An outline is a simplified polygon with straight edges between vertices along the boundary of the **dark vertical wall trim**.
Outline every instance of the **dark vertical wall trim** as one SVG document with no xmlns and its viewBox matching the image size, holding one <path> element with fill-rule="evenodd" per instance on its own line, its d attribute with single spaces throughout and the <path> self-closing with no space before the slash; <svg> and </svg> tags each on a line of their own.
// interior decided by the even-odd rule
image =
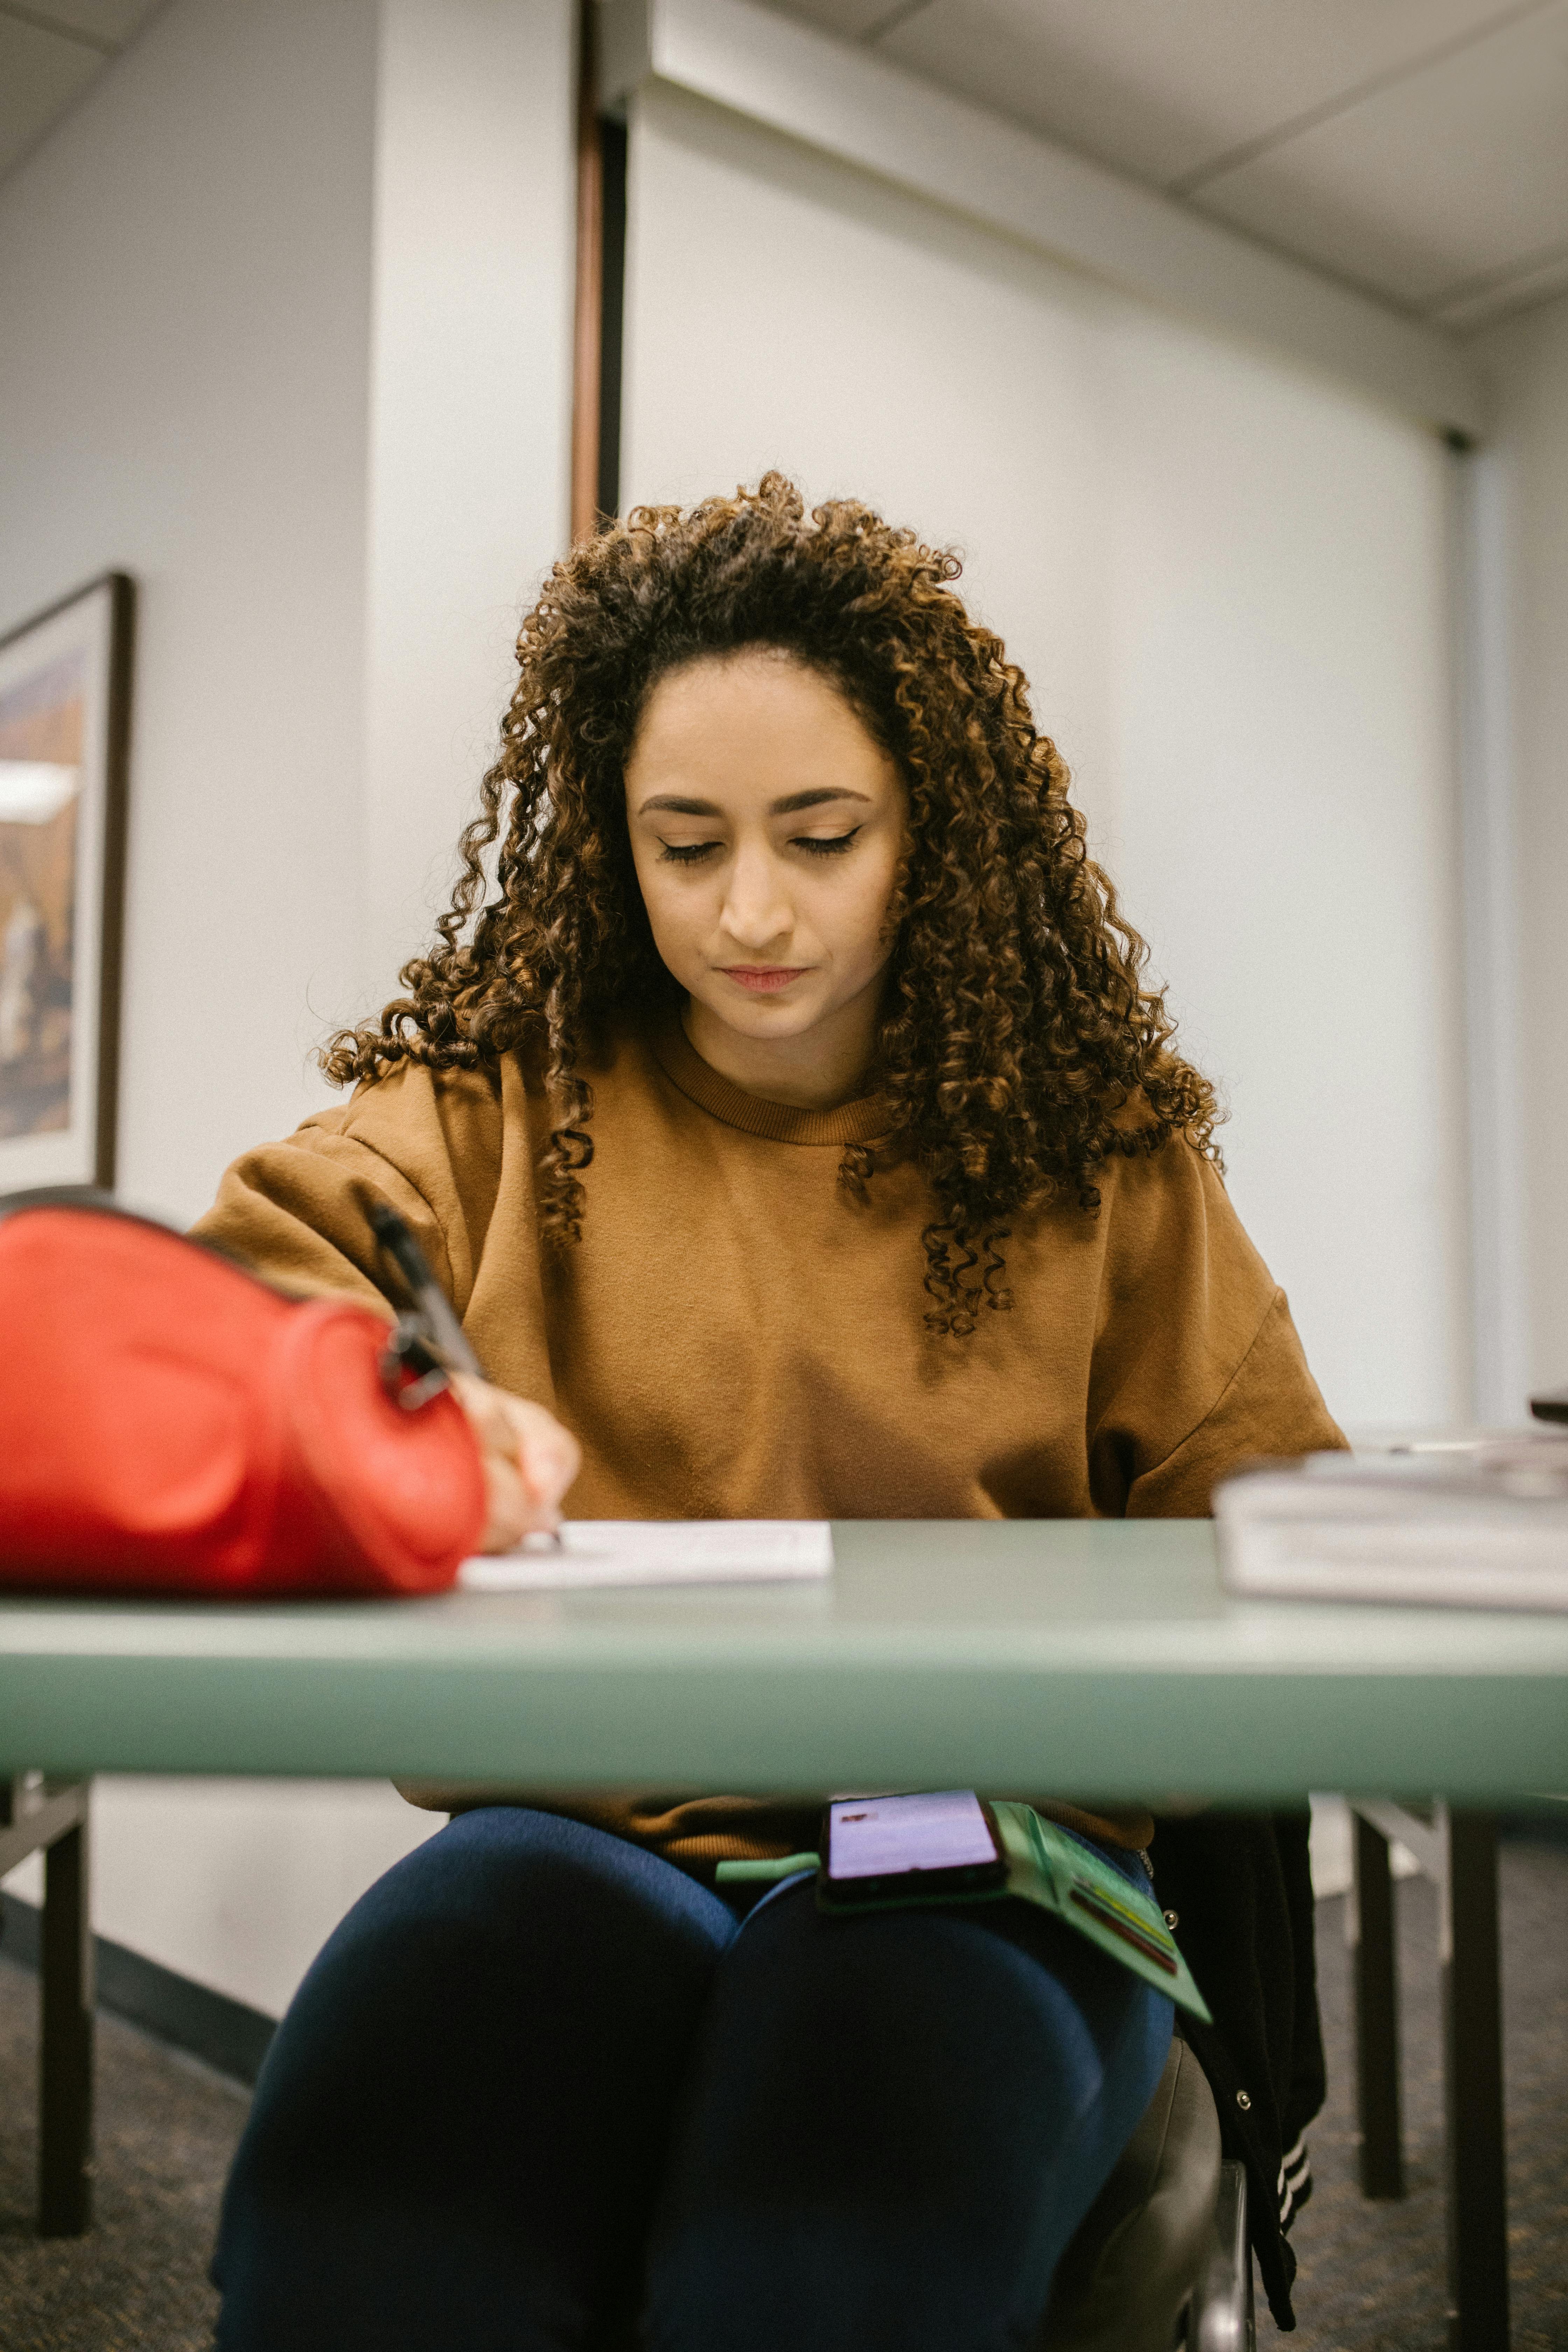
<svg viewBox="0 0 1568 2352">
<path fill-rule="evenodd" d="M 600 516 L 610 519 L 619 514 L 626 212 L 627 131 L 624 121 L 600 121 L 602 252 L 600 274 L 601 310 L 597 503 Z"/>
<path fill-rule="evenodd" d="M 580 0 L 580 41 L 576 136 L 576 256 L 570 502 L 570 534 L 574 546 L 592 536 L 597 526 L 596 500 L 602 437 L 600 419 L 603 232 L 603 148 L 598 118 L 595 0 Z"/>
</svg>

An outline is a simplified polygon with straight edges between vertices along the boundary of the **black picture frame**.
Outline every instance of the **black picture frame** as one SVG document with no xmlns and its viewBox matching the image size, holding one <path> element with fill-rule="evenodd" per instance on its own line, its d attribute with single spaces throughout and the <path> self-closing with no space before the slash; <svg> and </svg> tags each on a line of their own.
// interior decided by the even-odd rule
<svg viewBox="0 0 1568 2352">
<path fill-rule="evenodd" d="M 125 573 L 110 571 L 0 636 L 0 1195 L 58 1183 L 113 1187 L 116 1160 L 128 786 L 135 615 L 135 585 Z"/>
</svg>

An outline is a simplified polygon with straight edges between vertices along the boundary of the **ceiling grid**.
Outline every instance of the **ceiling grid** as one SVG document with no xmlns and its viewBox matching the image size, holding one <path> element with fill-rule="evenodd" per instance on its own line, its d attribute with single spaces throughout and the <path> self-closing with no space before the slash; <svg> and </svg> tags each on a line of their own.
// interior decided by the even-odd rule
<svg viewBox="0 0 1568 2352">
<path fill-rule="evenodd" d="M 766 0 L 774 10 L 859 46 L 1419 320 L 1456 332 L 1476 328 L 1568 289 L 1568 0 Z M 160 0 L 0 0 L 0 176 L 24 159 L 154 12 Z"/>
<path fill-rule="evenodd" d="M 1414 317 L 1454 331 L 1478 326 L 1568 288 L 1568 0 L 768 0 L 774 9 L 858 44 Z"/>
</svg>

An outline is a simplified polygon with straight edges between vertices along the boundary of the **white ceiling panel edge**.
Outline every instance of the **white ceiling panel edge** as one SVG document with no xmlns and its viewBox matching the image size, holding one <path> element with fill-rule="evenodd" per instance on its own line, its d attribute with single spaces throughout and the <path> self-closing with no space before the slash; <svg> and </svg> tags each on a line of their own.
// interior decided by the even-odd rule
<svg viewBox="0 0 1568 2352">
<path fill-rule="evenodd" d="M 1333 373 L 1436 426 L 1479 435 L 1488 420 L 1480 374 L 1466 352 L 1447 336 L 1249 240 L 866 52 L 741 0 L 602 0 L 602 104 L 616 106 L 649 78 L 683 89 L 1012 236 L 1134 294 Z"/>
</svg>

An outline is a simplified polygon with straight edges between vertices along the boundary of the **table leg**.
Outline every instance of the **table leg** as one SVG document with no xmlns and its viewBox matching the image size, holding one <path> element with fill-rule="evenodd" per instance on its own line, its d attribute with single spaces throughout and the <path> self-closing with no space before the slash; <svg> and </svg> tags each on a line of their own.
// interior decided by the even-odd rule
<svg viewBox="0 0 1568 2352">
<path fill-rule="evenodd" d="M 1370 1822 L 1353 1811 L 1354 1995 L 1361 2186 L 1368 2199 L 1399 2199 L 1405 2195 L 1402 2141 L 1396 1958 L 1393 1884 L 1387 1839 Z"/>
<path fill-rule="evenodd" d="M 88 1875 L 88 1824 L 85 1818 L 47 1849 L 41 1946 L 41 2028 L 39 2163 L 39 2231 L 44 2237 L 79 2236 L 90 2226 L 91 2204 L 94 1996 L 92 1937 Z"/>
<path fill-rule="evenodd" d="M 1489 1814 L 1453 1811 L 1447 1816 L 1447 1864 L 1441 1924 L 1447 2145 L 1449 2284 L 1448 2338 L 1451 2352 L 1505 2352 L 1510 2341 L 1496 1823 Z"/>
</svg>

